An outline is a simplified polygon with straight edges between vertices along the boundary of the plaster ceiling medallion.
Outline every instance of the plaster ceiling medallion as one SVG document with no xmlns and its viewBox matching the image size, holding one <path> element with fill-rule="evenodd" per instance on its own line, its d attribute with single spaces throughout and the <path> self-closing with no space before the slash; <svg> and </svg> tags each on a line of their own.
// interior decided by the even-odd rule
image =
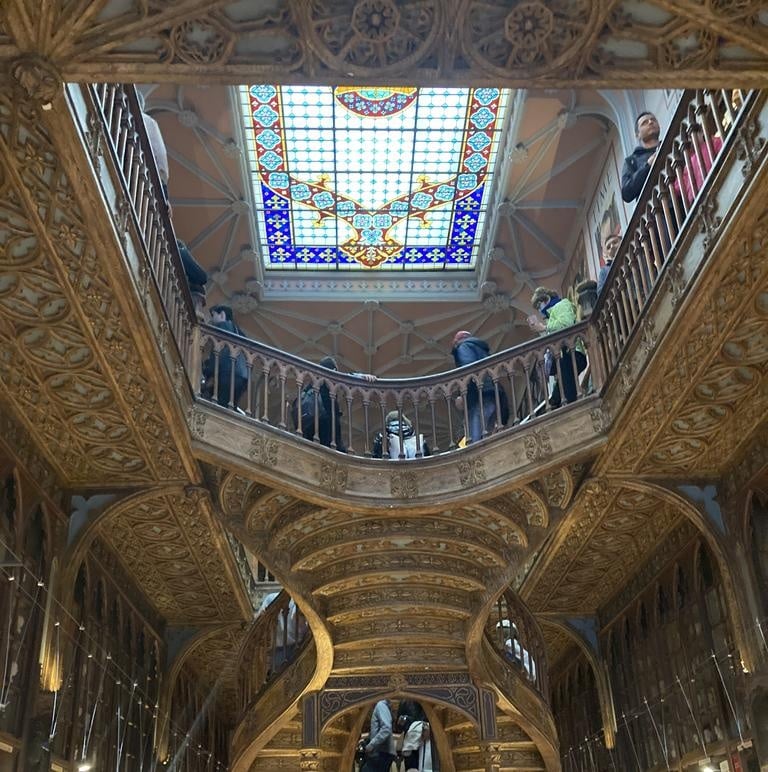
<svg viewBox="0 0 768 772">
<path fill-rule="evenodd" d="M 465 53 L 483 68 L 503 77 L 529 77 L 534 74 L 552 72 L 569 63 L 587 48 L 596 27 L 599 5 L 588 0 L 556 0 L 546 3 L 541 0 L 519 0 L 511 3 L 507 0 L 466 0 L 464 7 L 465 18 L 457 25 L 462 35 Z"/>
<path fill-rule="evenodd" d="M 359 0 L 355 4 L 345 0 L 318 0 L 317 2 L 300 4 L 300 11 L 309 44 L 324 64 L 338 72 L 354 71 L 354 75 L 368 75 L 379 77 L 385 73 L 403 72 L 428 56 L 442 29 L 442 8 L 439 0 L 402 0 L 396 4 L 393 0 Z"/>
<path fill-rule="evenodd" d="M 509 92 L 496 88 L 448 88 L 255 85 L 240 87 L 240 104 L 255 213 L 255 237 L 265 269 L 344 270 L 383 268 L 391 270 L 473 269 L 477 261 L 488 212 L 493 210 L 493 182 L 499 155 L 498 150 L 509 102 Z"/>
</svg>

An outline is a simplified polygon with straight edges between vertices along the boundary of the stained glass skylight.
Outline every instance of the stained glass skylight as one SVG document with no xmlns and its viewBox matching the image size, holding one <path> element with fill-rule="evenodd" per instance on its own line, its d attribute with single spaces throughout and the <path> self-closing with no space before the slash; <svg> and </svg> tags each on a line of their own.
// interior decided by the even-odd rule
<svg viewBox="0 0 768 772">
<path fill-rule="evenodd" d="M 384 88 L 252 85 L 240 87 L 240 101 L 255 201 L 259 250 L 266 269 L 473 269 L 485 221 L 508 93 L 497 88 Z"/>
</svg>

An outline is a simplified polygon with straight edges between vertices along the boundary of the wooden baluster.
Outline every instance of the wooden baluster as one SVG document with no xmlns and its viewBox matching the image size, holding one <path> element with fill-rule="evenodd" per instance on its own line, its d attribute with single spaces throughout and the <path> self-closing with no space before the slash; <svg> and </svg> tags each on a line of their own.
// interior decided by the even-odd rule
<svg viewBox="0 0 768 772">
<path fill-rule="evenodd" d="M 620 295 L 624 312 L 624 316 L 627 324 L 627 337 L 633 327 L 635 321 L 634 310 L 632 304 L 632 300 L 635 290 L 631 283 L 631 279 L 628 275 L 627 265 L 619 265 L 620 270 L 622 290 Z"/>
<path fill-rule="evenodd" d="M 214 367 L 213 389 L 212 400 L 214 402 L 218 401 L 218 391 L 220 368 L 220 356 L 221 346 L 217 344 L 217 342 L 214 338 L 213 343 Z"/>
<path fill-rule="evenodd" d="M 265 358 L 262 365 L 263 391 L 262 413 L 261 420 L 266 423 L 269 423 L 269 416 L 268 412 L 269 408 L 269 379 L 271 362 Z"/>
<path fill-rule="evenodd" d="M 715 101 L 715 95 L 719 92 L 709 89 L 705 89 L 703 92 L 705 101 L 709 109 L 709 113 L 714 121 L 716 133 L 724 140 L 727 132 L 721 119 L 720 114 Z M 726 96 L 726 101 L 731 101 L 727 98 Z"/>
<path fill-rule="evenodd" d="M 570 402 L 567 398 L 565 378 L 563 374 L 563 369 L 562 365 L 565 354 L 564 350 L 565 342 L 558 342 L 557 348 L 553 353 L 555 369 L 555 378 L 559 388 L 560 400 L 559 404 L 553 405 L 552 410 Z"/>
<path fill-rule="evenodd" d="M 496 412 L 495 431 L 499 431 L 503 428 L 502 419 L 502 415 L 500 391 L 500 387 L 498 381 L 498 375 L 494 375 L 493 379 L 496 408 Z"/>
<path fill-rule="evenodd" d="M 278 424 L 279 428 L 284 430 L 287 428 L 286 413 L 286 383 L 287 375 L 285 367 L 281 366 L 279 370 L 280 392 L 280 418 Z"/>
<path fill-rule="evenodd" d="M 420 458 L 423 457 L 423 444 L 420 439 L 421 433 L 419 410 L 419 404 L 418 393 L 417 398 L 413 400 L 415 434 L 416 438 L 416 458 Z"/>
<path fill-rule="evenodd" d="M 472 379 L 467 379 L 462 383 L 461 390 L 462 402 L 464 418 L 464 433 L 465 443 L 467 446 L 471 444 L 469 414 L 467 400 L 467 393 L 468 381 Z"/>
<path fill-rule="evenodd" d="M 446 402 L 448 423 L 449 439 L 449 443 L 448 450 L 453 450 L 457 447 L 455 433 L 453 427 L 453 397 L 447 389 L 443 393 Z"/>
<path fill-rule="evenodd" d="M 337 421 L 337 400 L 336 389 L 329 386 L 331 407 L 330 414 L 330 424 L 331 428 L 330 447 L 333 449 L 337 449 L 336 437 Z"/>
<path fill-rule="evenodd" d="M 348 440 L 346 452 L 349 454 L 354 454 L 353 439 L 352 411 L 353 397 L 353 393 L 351 389 L 347 388 L 345 391 L 346 395 L 347 411 L 347 424 Z"/>
<path fill-rule="evenodd" d="M 507 373 L 510 384 L 511 403 L 510 406 L 510 415 L 511 421 L 510 426 L 513 426 L 520 422 L 517 414 L 519 405 L 516 392 L 514 372 L 514 361 L 511 366 L 507 369 Z"/>
<path fill-rule="evenodd" d="M 526 381 L 526 386 L 525 390 L 527 394 L 528 398 L 529 411 L 528 414 L 531 418 L 535 418 L 535 409 L 532 392 L 532 371 L 530 366 L 530 362 L 524 364 L 524 369 Z M 546 395 L 547 385 L 545 382 L 544 387 L 544 391 Z M 534 359 L 534 370 L 536 366 L 536 363 Z"/>
<path fill-rule="evenodd" d="M 576 355 L 576 346 L 570 343 L 568 345 L 570 361 L 575 384 L 575 396 L 574 401 L 581 399 L 584 395 L 584 391 L 580 381 Z"/>
<path fill-rule="evenodd" d="M 478 406 L 479 418 L 481 426 L 481 439 L 487 437 L 489 433 L 485 418 L 485 400 L 483 388 L 484 376 L 478 373 L 473 379 L 477 386 Z"/>
</svg>

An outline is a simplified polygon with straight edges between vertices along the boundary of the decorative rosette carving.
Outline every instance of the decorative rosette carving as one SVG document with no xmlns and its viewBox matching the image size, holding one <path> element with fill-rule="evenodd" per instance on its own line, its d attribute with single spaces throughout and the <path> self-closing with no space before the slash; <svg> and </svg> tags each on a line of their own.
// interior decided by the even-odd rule
<svg viewBox="0 0 768 772">
<path fill-rule="evenodd" d="M 456 23 L 461 32 L 463 48 L 466 55 L 484 69 L 505 77 L 529 77 L 563 68 L 590 47 L 589 42 L 597 27 L 599 4 L 586 0 L 545 2 L 536 0 L 465 0 L 462 17 Z"/>
<path fill-rule="evenodd" d="M 400 72 L 417 65 L 429 55 L 442 30 L 442 8 L 438 0 L 402 0 L 396 3 L 392 0 L 359 0 L 355 3 L 318 0 L 317 2 L 301 4 L 301 25 L 312 49 L 327 66 L 345 73 L 352 68 L 355 74 L 381 74 L 387 71 Z"/>
</svg>

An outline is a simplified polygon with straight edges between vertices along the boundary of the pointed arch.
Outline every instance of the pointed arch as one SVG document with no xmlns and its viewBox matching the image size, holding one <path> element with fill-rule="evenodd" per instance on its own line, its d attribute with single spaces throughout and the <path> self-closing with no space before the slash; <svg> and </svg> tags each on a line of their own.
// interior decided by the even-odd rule
<svg viewBox="0 0 768 772">
<path fill-rule="evenodd" d="M 599 699 L 605 744 L 608 749 L 615 747 L 617 727 L 613 694 L 604 659 L 586 639 L 585 637 L 563 618 L 539 615 L 538 618 L 542 626 L 552 626 L 565 633 L 577 646 L 584 656 L 592 671 L 597 689 Z"/>
<path fill-rule="evenodd" d="M 700 506 L 677 490 L 672 490 L 664 484 L 648 480 L 622 479 L 620 483 L 622 487 L 647 494 L 674 507 L 695 526 L 706 543 L 716 563 L 723 585 L 729 619 L 734 635 L 734 639 L 744 666 L 751 671 L 755 669 L 760 659 L 759 646 L 755 635 L 748 624 L 745 611 L 748 607 L 748 602 L 743 596 L 742 584 L 736 574 L 727 537 L 727 531 L 723 531 Z M 716 495 L 713 500 L 716 504 Z"/>
</svg>

